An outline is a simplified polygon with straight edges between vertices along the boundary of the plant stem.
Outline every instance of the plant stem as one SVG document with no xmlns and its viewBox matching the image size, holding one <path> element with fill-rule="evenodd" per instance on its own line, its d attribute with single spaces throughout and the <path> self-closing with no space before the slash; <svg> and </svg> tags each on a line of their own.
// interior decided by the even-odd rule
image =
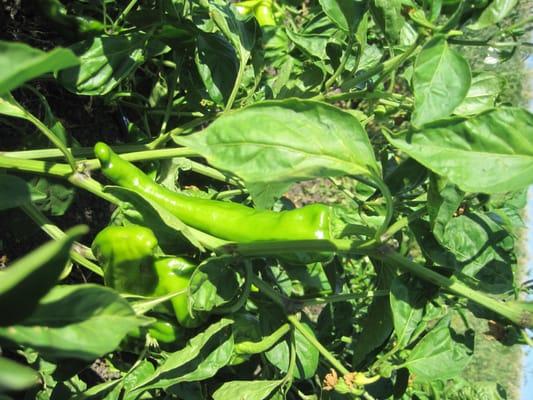
<svg viewBox="0 0 533 400">
<path fill-rule="evenodd" d="M 371 68 L 357 76 L 351 80 L 346 82 L 344 86 L 356 87 L 358 85 L 367 81 L 372 77 L 380 73 L 386 74 L 394 70 L 405 61 L 411 57 L 419 48 L 418 40 L 402 54 L 392 58 Z M 354 92 L 349 92 L 338 95 L 335 95 L 336 101 L 345 100 L 350 99 Z M 332 96 L 328 96 L 328 93 L 323 95 L 316 96 L 312 99 L 330 101 Z"/>
<path fill-rule="evenodd" d="M 385 296 L 389 294 L 389 291 L 383 290 L 378 290 L 374 291 L 368 291 L 364 293 L 352 293 L 331 295 L 326 297 L 318 297 L 310 299 L 289 299 L 301 307 L 321 304 L 325 304 L 339 302 L 344 302 L 352 300 L 361 299 L 371 297 Z"/>
<path fill-rule="evenodd" d="M 125 153 L 121 154 L 121 158 L 131 162 L 152 160 L 165 159 L 180 157 L 199 157 L 198 153 L 195 152 L 190 149 L 183 147 L 179 147 L 177 148 L 170 148 L 151 150 L 143 150 L 130 153 Z M 96 159 L 89 159 L 81 162 L 85 170 L 94 170 L 100 168 L 100 162 Z"/>
<path fill-rule="evenodd" d="M 72 173 L 72 169 L 68 164 L 56 163 L 45 161 L 36 160 L 16 159 L 12 157 L 8 157 L 4 155 L 0 155 L 0 169 L 4 169 L 21 172 L 26 172 L 42 174 L 55 177 L 66 178 Z"/>
<path fill-rule="evenodd" d="M 448 278 L 440 274 L 417 263 L 411 261 L 387 247 L 383 247 L 380 249 L 369 252 L 369 256 L 380 260 L 387 264 L 401 269 L 407 271 L 420 278 L 436 285 L 448 291 L 463 297 L 493 311 L 520 326 L 529 327 L 533 327 L 533 316 L 528 311 L 523 309 L 518 305 L 503 302 L 488 295 L 471 288 L 454 278 Z"/>
<path fill-rule="evenodd" d="M 397 253 L 389 247 L 385 246 L 376 249 L 375 243 L 365 243 L 348 240 L 306 240 L 299 241 L 261 242 L 245 244 L 232 243 L 220 247 L 214 251 L 219 252 L 254 257 L 285 254 L 297 252 L 317 252 L 328 251 L 340 253 L 350 256 L 357 256 L 366 255 L 382 261 L 387 264 L 408 272 L 445 290 L 465 298 L 493 311 L 520 326 L 529 328 L 533 327 L 533 313 L 519 303 L 503 302 L 477 290 L 473 289 L 456 279 L 446 277 L 441 274 L 412 261 Z"/>
<path fill-rule="evenodd" d="M 232 107 L 237 95 L 241 85 L 242 79 L 243 78 L 248 59 L 248 56 L 245 57 L 241 54 L 238 72 L 236 78 L 234 85 L 227 102 L 224 111 L 224 113 L 228 112 Z"/>
<path fill-rule="evenodd" d="M 135 6 L 137 2 L 137 0 L 131 0 L 118 17 L 113 24 L 112 28 L 114 32 L 115 30 L 118 25 L 129 13 Z"/>
<path fill-rule="evenodd" d="M 296 315 L 287 315 L 287 319 L 294 327 L 297 330 L 311 343 L 330 364 L 344 375 L 350 373 L 312 334 L 311 335 L 299 320 Z M 264 294 L 283 309 L 286 309 L 284 300 L 275 290 L 258 277 L 256 275 L 252 275 L 251 279 L 253 284 Z"/>
<path fill-rule="evenodd" d="M 341 364 L 316 338 L 313 334 L 311 334 L 299 320 L 296 315 L 288 315 L 287 318 L 290 323 L 310 342 L 329 363 L 344 376 L 351 372 Z"/>
<path fill-rule="evenodd" d="M 344 70 L 347 62 L 351 53 L 354 40 L 354 35 L 350 34 L 348 38 L 347 47 L 337 68 L 334 72 L 332 76 L 326 81 L 324 89 L 326 91 L 330 88 L 332 84 L 336 82 L 337 79 Z"/>
<path fill-rule="evenodd" d="M 57 148 L 51 148 L 47 149 L 41 149 L 18 151 L 0 152 L 0 156 L 23 159 L 53 159 L 62 157 L 63 153 Z M 118 146 L 110 146 L 116 154 L 141 151 L 148 149 L 146 145 L 120 145 Z M 76 157 L 83 158 L 92 156 L 94 155 L 94 151 L 93 147 L 82 147 L 78 148 L 66 148 Z"/>
<path fill-rule="evenodd" d="M 424 206 L 419 209 L 413 212 L 406 217 L 401 218 L 391 225 L 389 227 L 381 236 L 381 242 L 385 242 L 393 236 L 399 231 L 406 227 L 409 223 L 417 219 L 426 214 L 427 210 L 425 206 Z"/>
<path fill-rule="evenodd" d="M 76 162 L 72 154 L 68 149 L 64 143 L 44 124 L 37 118 L 30 113 L 26 111 L 27 119 L 30 121 L 57 147 L 65 157 L 69 165 L 74 169 L 76 164 Z"/>
</svg>

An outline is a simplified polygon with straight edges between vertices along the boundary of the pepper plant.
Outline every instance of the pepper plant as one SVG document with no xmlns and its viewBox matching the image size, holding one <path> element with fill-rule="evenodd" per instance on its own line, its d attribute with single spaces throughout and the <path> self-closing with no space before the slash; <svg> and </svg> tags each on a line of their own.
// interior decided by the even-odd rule
<svg viewBox="0 0 533 400">
<path fill-rule="evenodd" d="M 35 399 L 353 399 L 507 398 L 499 382 L 481 384 L 464 379 L 463 372 L 476 354 L 475 336 L 488 334 L 471 328 L 475 317 L 486 321 L 494 338 L 508 345 L 532 344 L 533 305 L 525 300 L 530 289 L 518 271 L 516 253 L 528 185 L 533 184 L 533 115 L 501 95 L 506 83 L 499 71 L 509 59 L 531 48 L 526 36 L 533 20 L 518 0 L 467 1 L 413 0 L 224 1 L 220 0 L 79 1 L 46 0 L 30 11 L 45 23 L 55 45 L 37 49 L 38 41 L 0 41 L 0 123 L 6 139 L 0 153 L 0 204 L 4 253 L 19 233 L 20 210 L 53 240 L 25 254 L 13 252 L 0 272 L 0 397 Z M 113 126 L 83 137 L 50 99 L 59 95 L 67 108 L 69 99 L 116 116 Z M 71 215 L 82 200 L 97 217 L 84 226 L 69 228 L 85 218 Z M 471 47 L 497 62 L 490 68 L 466 56 Z M 323 185 L 317 196 L 297 196 L 295 190 L 311 183 Z M 105 117 L 95 112 L 88 121 Z"/>
</svg>

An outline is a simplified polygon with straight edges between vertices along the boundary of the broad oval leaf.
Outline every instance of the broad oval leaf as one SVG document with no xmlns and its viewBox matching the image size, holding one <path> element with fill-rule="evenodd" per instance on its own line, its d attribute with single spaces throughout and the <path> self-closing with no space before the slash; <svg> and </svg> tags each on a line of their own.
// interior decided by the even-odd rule
<svg viewBox="0 0 533 400">
<path fill-rule="evenodd" d="M 410 342 L 413 335 L 421 321 L 424 315 L 424 306 L 426 301 L 419 287 L 417 287 L 417 281 L 410 280 L 410 276 L 405 274 L 395 278 L 391 285 L 390 302 L 394 324 L 394 328 L 398 345 L 404 347 Z"/>
<path fill-rule="evenodd" d="M 502 107 L 470 119 L 455 119 L 439 122 L 419 131 L 412 131 L 394 137 L 385 133 L 389 142 L 437 174 L 446 177 L 464 191 L 469 192 L 495 193 L 516 191 L 533 183 L 533 114 L 521 108 Z"/>
<path fill-rule="evenodd" d="M 374 175 L 378 169 L 373 150 L 366 133 L 359 122 L 354 116 L 335 107 L 317 101 L 290 99 L 281 101 L 266 101 L 231 113 L 218 119 L 205 130 L 185 137 L 177 137 L 178 142 L 197 151 L 216 167 L 230 171 L 241 177 L 245 182 L 256 203 L 261 207 L 267 207 L 294 182 L 319 177 L 347 175 Z"/>
<path fill-rule="evenodd" d="M 232 381 L 224 383 L 222 386 L 213 393 L 213 400 L 233 400 L 237 399 L 242 400 L 262 400 L 266 398 L 278 387 L 283 383 L 283 380 L 276 380 L 272 381 L 264 380 L 255 380 L 251 381 Z"/>
<path fill-rule="evenodd" d="M 132 73 L 149 58 L 168 52 L 170 48 L 163 43 L 149 37 L 145 34 L 136 33 L 117 36 L 102 36 L 89 39 L 75 44 L 70 48 L 79 56 L 80 66 L 61 71 L 58 75 L 59 82 L 68 90 L 79 95 L 103 95 L 108 93 Z"/>
<path fill-rule="evenodd" d="M 466 96 L 461 104 L 454 110 L 454 114 L 464 116 L 468 116 L 478 114 L 494 107 L 495 101 L 501 90 L 501 82 L 497 75 L 489 73 L 483 73 L 472 78 L 471 85 Z"/>
<path fill-rule="evenodd" d="M 399 39 L 400 33 L 405 22 L 402 12 L 402 0 L 371 0 L 369 3 L 369 8 L 373 18 L 376 23 L 390 41 L 395 42 Z"/>
<path fill-rule="evenodd" d="M 211 99 L 218 104 L 224 104 L 230 96 L 236 79 L 239 62 L 235 50 L 227 40 L 219 34 L 209 33 L 202 33 L 198 35 L 197 44 L 198 42 L 195 58 L 196 64 L 201 78 Z"/>
<path fill-rule="evenodd" d="M 29 367 L 20 364 L 4 357 L 0 357 L 0 393 L 3 391 L 18 391 L 26 389 L 39 383 L 40 376 L 36 371 Z"/>
<path fill-rule="evenodd" d="M 0 41 L 0 95 L 8 92 L 18 87 L 27 81 L 49 72 L 54 72 L 77 65 L 79 61 L 75 54 L 69 49 L 59 48 L 54 49 L 49 52 L 44 52 L 38 49 L 33 48 L 23 43 L 17 43 Z"/>
<path fill-rule="evenodd" d="M 188 295 L 190 307 L 196 311 L 209 311 L 229 303 L 236 297 L 239 289 L 239 285 L 237 273 L 230 263 L 231 260 L 220 258 L 210 258 L 199 265 L 191 277 L 189 284 L 189 291 Z"/>
<path fill-rule="evenodd" d="M 421 126 L 427 123 L 440 119 L 449 115 L 459 106 L 467 94 L 471 81 L 471 73 L 469 63 L 457 52 L 449 47 L 448 43 L 442 38 L 435 38 L 426 44 L 418 56 L 414 67 L 413 86 L 415 101 L 415 106 L 411 121 L 416 126 Z"/>
<path fill-rule="evenodd" d="M 485 8 L 475 23 L 467 27 L 473 30 L 479 30 L 487 28 L 499 22 L 507 16 L 515 7 L 518 3 L 518 0 L 493 0 L 489 6 Z"/>
<path fill-rule="evenodd" d="M 111 289 L 95 284 L 56 286 L 43 298 L 31 316 L 18 325 L 0 328 L 0 337 L 10 342 L 30 347 L 40 352 L 44 357 L 59 358 L 72 358 L 90 361 L 116 349 L 126 334 L 136 327 L 146 324 L 147 318 L 136 316 L 128 302 Z"/>
<path fill-rule="evenodd" d="M 449 318 L 444 318 L 427 334 L 416 345 L 403 365 L 408 368 L 418 382 L 426 382 L 436 380 L 440 380 L 444 381 L 458 375 L 466 366 L 470 362 L 473 351 L 474 344 L 472 331 L 467 331 L 464 336 L 455 333 L 449 326 Z"/>
<path fill-rule="evenodd" d="M 358 24 L 363 17 L 367 7 L 365 1 L 349 0 L 319 0 L 319 2 L 327 16 L 342 30 L 346 32 L 354 32 Z"/>
<path fill-rule="evenodd" d="M 21 321 L 32 313 L 40 300 L 57 282 L 69 258 L 69 252 L 74 241 L 88 231 L 83 225 L 69 230 L 62 239 L 47 243 L 14 263 L 6 269 L 0 271 L 0 315 L 0 326 L 5 326 Z"/>
</svg>

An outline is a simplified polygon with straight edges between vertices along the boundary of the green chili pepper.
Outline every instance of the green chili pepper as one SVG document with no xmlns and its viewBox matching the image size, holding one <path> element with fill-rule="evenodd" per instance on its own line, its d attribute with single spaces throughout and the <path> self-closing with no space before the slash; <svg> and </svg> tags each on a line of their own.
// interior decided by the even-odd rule
<svg viewBox="0 0 533 400">
<path fill-rule="evenodd" d="M 234 3 L 235 8 L 239 14 L 243 16 L 247 16 L 253 13 L 257 21 L 261 27 L 268 26 L 275 26 L 276 24 L 275 19 L 273 13 L 273 0 L 246 0 L 238 3 Z"/>
<path fill-rule="evenodd" d="M 143 338 L 146 332 L 153 338 L 157 340 L 161 344 L 177 344 L 178 342 L 182 342 L 185 337 L 184 330 L 179 326 L 159 315 L 155 321 L 146 329 L 136 328 L 128 333 L 128 336 L 139 339 Z"/>
<path fill-rule="evenodd" d="M 193 327 L 203 322 L 201 318 L 191 318 L 188 309 L 188 299 L 186 291 L 190 277 L 197 266 L 185 258 L 175 257 L 167 257 L 157 258 L 153 255 L 157 247 L 157 239 L 150 229 L 135 225 L 127 226 L 110 226 L 101 231 L 96 237 L 92 245 L 92 250 L 104 269 L 104 283 L 120 292 L 148 296 L 161 296 L 175 292 L 184 291 L 184 293 L 173 297 L 170 301 L 171 305 L 170 309 L 180 324 L 186 327 Z"/>
<path fill-rule="evenodd" d="M 200 317 L 192 318 L 189 312 L 188 297 L 187 290 L 190 278 L 197 266 L 188 260 L 180 257 L 168 257 L 159 259 L 154 262 L 154 269 L 159 279 L 156 291 L 156 295 L 162 295 L 180 291 L 184 291 L 184 293 L 176 296 L 171 299 L 172 308 L 178 321 L 182 326 L 190 328 L 195 327 L 203 322 L 203 318 Z"/>
<path fill-rule="evenodd" d="M 136 167 L 118 156 L 105 143 L 98 143 L 95 147 L 95 153 L 101 164 L 104 175 L 116 184 L 135 191 L 140 194 L 170 211 L 184 223 L 197 229 L 222 239 L 242 243 L 260 241 L 323 239 L 330 239 L 332 235 L 330 226 L 331 210 L 329 206 L 318 204 L 309 205 L 301 208 L 287 211 L 276 212 L 268 210 L 259 210 L 235 203 L 197 198 L 173 192 L 155 183 Z"/>
<path fill-rule="evenodd" d="M 152 231 L 147 228 L 135 225 L 125 226 L 110 226 L 101 231 L 93 241 L 92 250 L 98 260 L 104 269 L 104 281 L 106 285 L 115 288 L 118 292 L 148 296 L 153 295 L 158 282 L 153 266 L 153 255 L 157 245 L 157 240 Z"/>
</svg>

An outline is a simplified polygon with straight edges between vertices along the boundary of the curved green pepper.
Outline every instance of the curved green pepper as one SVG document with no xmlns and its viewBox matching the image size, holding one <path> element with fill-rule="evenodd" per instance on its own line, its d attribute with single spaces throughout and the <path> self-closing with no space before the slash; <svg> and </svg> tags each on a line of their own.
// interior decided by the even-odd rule
<svg viewBox="0 0 533 400">
<path fill-rule="evenodd" d="M 159 279 L 155 294 L 160 296 L 166 294 L 185 290 L 185 292 L 172 298 L 171 302 L 174 313 L 178 321 L 182 326 L 190 328 L 195 327 L 203 322 L 203 318 L 200 317 L 192 318 L 189 312 L 188 295 L 187 290 L 191 276 L 197 266 L 185 258 L 177 257 L 168 257 L 155 260 L 153 265 L 156 273 Z"/>
<path fill-rule="evenodd" d="M 135 225 L 128 226 L 110 226 L 101 231 L 93 241 L 92 250 L 104 269 L 104 280 L 106 285 L 115 288 L 118 292 L 149 296 L 162 296 L 173 292 L 184 291 L 184 293 L 173 297 L 170 301 L 172 311 L 180 325 L 187 327 L 194 327 L 203 321 L 199 318 L 192 319 L 188 310 L 188 299 L 186 291 L 191 276 L 196 266 L 189 260 L 179 257 L 170 257 L 154 258 L 154 252 L 157 246 L 157 239 L 150 229 Z"/>
<path fill-rule="evenodd" d="M 197 198 L 173 192 L 157 184 L 150 179 L 139 169 L 117 155 L 105 143 L 97 143 L 95 147 L 96 156 L 100 161 L 104 175 L 116 184 L 135 191 L 170 211 L 184 223 L 197 229 L 222 239 L 243 243 L 258 241 L 322 239 L 331 239 L 331 207 L 320 204 L 307 205 L 301 208 L 287 211 L 276 212 L 268 210 L 259 210 L 235 203 Z"/>
</svg>

